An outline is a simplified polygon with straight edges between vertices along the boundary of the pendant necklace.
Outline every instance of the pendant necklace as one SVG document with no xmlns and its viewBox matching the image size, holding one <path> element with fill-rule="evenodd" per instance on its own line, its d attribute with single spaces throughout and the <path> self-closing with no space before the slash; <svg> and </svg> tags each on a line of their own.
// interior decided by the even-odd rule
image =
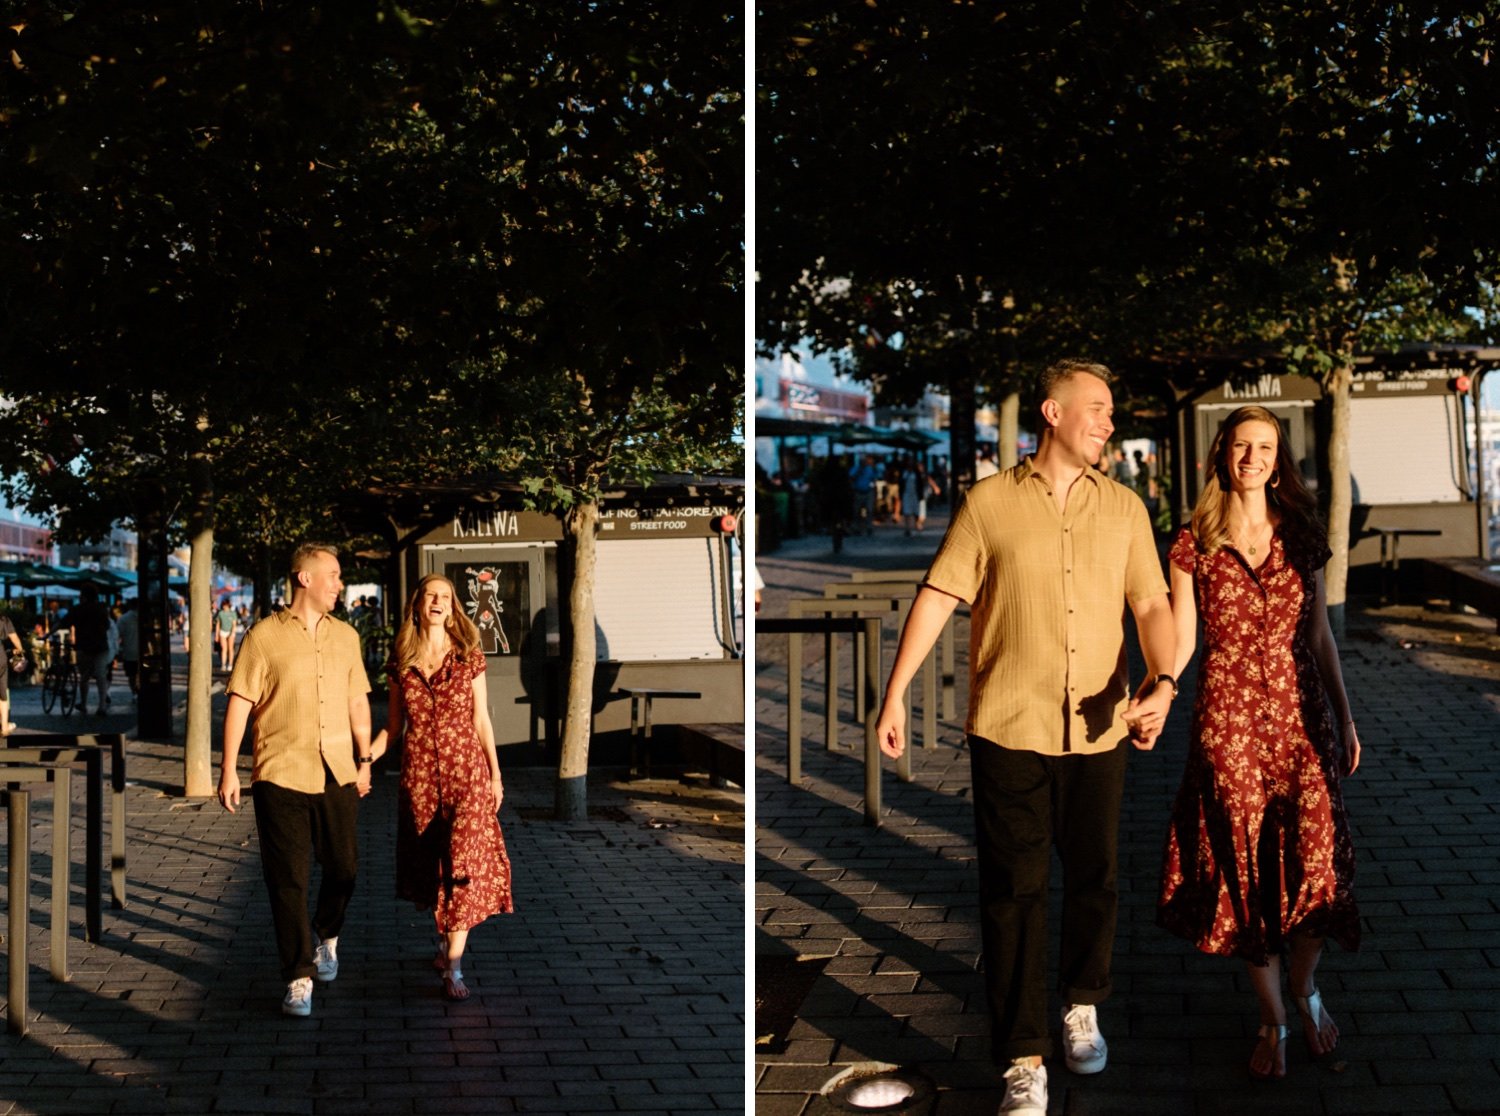
<svg viewBox="0 0 1500 1116">
<path fill-rule="evenodd" d="M 1258 548 L 1255 540 L 1259 538 L 1261 530 L 1257 529 L 1255 535 L 1250 537 L 1250 542 L 1246 550 L 1249 556 L 1256 556 Z"/>
</svg>

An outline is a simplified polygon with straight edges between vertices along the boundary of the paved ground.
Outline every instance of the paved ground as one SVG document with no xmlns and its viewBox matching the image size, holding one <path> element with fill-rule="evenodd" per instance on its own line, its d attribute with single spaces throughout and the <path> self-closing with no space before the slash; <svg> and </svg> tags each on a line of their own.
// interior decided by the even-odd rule
<svg viewBox="0 0 1500 1116">
<path fill-rule="evenodd" d="M 1258 1019 L 1241 965 L 1203 956 L 1153 926 L 1154 902 L 1165 824 L 1186 753 L 1187 717 L 1181 707 L 1155 752 L 1131 757 L 1122 830 L 1122 911 L 1116 950 L 1116 993 L 1100 1010 L 1112 1057 L 1106 1073 L 1086 1079 L 1050 1062 L 1051 1112 L 1083 1116 L 1121 1113 L 1500 1113 L 1500 640 L 1491 620 L 1414 607 L 1353 608 L 1340 654 L 1366 753 L 1360 772 L 1345 785 L 1356 845 L 1365 942 L 1359 953 L 1328 952 L 1319 981 L 1345 1036 L 1335 1057 L 1314 1064 L 1293 1027 L 1285 1082 L 1252 1084 L 1244 1070 Z M 836 753 L 822 747 L 821 648 L 808 647 L 803 784 L 786 784 L 786 640 L 762 640 L 757 659 L 756 948 L 763 974 L 790 970 L 778 957 L 824 958 L 789 1027 L 775 1034 L 776 989 L 758 985 L 756 1112 L 768 1116 L 836 1111 L 819 1090 L 839 1071 L 865 1062 L 904 1067 L 930 1090 L 914 1109 L 944 1114 L 993 1113 L 1003 1091 L 991 1064 L 980 984 L 968 764 L 962 746 L 963 685 L 957 724 L 945 724 L 936 748 L 916 750 L 914 782 L 902 785 L 886 766 L 882 827 L 863 826 L 862 730 L 847 724 Z M 939 522 L 918 540 L 886 527 L 872 539 L 850 539 L 835 557 L 826 538 L 795 539 L 758 562 L 768 587 L 762 616 L 785 616 L 790 597 L 814 594 L 857 569 L 923 567 L 938 541 Z"/>
<path fill-rule="evenodd" d="M 34 805 L 29 1035 L 0 1037 L 0 1114 L 140 1112 L 245 1113 L 701 1113 L 745 1110 L 743 792 L 713 789 L 703 779 L 623 781 L 607 770 L 590 777 L 591 818 L 575 825 L 548 821 L 553 782 L 547 769 L 509 768 L 502 819 L 513 865 L 517 912 L 475 929 L 465 967 L 474 996 L 463 1005 L 444 1002 L 431 966 L 431 919 L 392 899 L 396 778 L 385 771 L 360 809 L 361 882 L 341 942 L 342 971 L 334 985 L 317 987 L 311 1019 L 285 1018 L 250 807 L 229 815 L 213 801 L 182 799 L 182 744 L 132 740 L 128 760 L 129 907 L 105 912 L 102 942 L 82 940 L 82 867 L 73 869 L 72 982 L 56 984 L 47 977 L 46 916 L 50 806 Z M 114 717 L 64 720 L 41 713 L 35 689 L 18 691 L 14 717 L 24 731 L 129 730 L 132 722 L 120 685 Z"/>
</svg>

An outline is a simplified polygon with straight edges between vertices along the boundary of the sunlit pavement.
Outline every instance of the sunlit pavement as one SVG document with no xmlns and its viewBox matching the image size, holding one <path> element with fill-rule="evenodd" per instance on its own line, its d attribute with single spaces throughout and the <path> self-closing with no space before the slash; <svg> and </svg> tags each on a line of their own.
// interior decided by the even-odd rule
<svg viewBox="0 0 1500 1116">
<path fill-rule="evenodd" d="M 1244 1071 L 1259 1019 L 1240 963 L 1199 955 L 1154 925 L 1155 893 L 1166 824 L 1186 753 L 1189 704 L 1181 700 L 1156 751 L 1131 756 L 1121 835 L 1121 909 L 1115 956 L 1115 992 L 1099 1012 L 1111 1059 L 1103 1074 L 1080 1078 L 1050 1059 L 1050 1112 L 1071 1114 L 1352 1113 L 1500 1112 L 1500 641 L 1490 618 L 1400 606 L 1351 611 L 1340 655 L 1365 749 L 1361 769 L 1344 785 L 1358 858 L 1357 892 L 1364 920 L 1364 947 L 1352 955 L 1330 946 L 1317 979 L 1344 1036 L 1335 1055 L 1315 1064 L 1306 1051 L 1291 1001 L 1287 1079 L 1253 1083 Z M 762 637 L 756 663 L 756 949 L 761 955 L 828 958 L 784 1034 L 757 1049 L 756 1111 L 767 1116 L 836 1111 L 819 1090 L 850 1065 L 885 1064 L 913 1070 L 932 1090 L 913 1111 L 992 1114 L 1004 1090 L 991 1062 L 980 978 L 968 763 L 961 731 L 967 667 L 960 656 L 958 720 L 942 724 L 936 748 L 915 748 L 914 782 L 902 785 L 886 762 L 882 827 L 863 826 L 863 731 L 852 724 L 848 657 L 841 672 L 841 751 L 823 748 L 821 638 L 807 639 L 802 783 L 786 784 L 786 638 Z M 890 527 L 847 541 L 837 557 L 824 536 L 793 540 L 757 561 L 767 585 L 761 616 L 783 616 L 792 597 L 816 595 L 854 570 L 924 568 L 946 524 L 937 519 L 919 540 Z"/>
<path fill-rule="evenodd" d="M 360 882 L 339 946 L 341 970 L 335 983 L 315 986 L 311 1018 L 288 1018 L 279 1012 L 282 992 L 250 805 L 230 815 L 212 799 L 184 799 L 180 710 L 177 742 L 129 742 L 127 909 L 112 910 L 106 893 L 102 942 L 86 943 L 83 932 L 82 780 L 76 780 L 69 984 L 48 977 L 47 916 L 51 811 L 47 793 L 34 794 L 29 1035 L 0 1039 L 0 1113 L 90 1114 L 112 1112 L 273 1113 L 735 1112 L 744 1110 L 744 796 L 739 789 L 713 790 L 704 778 L 623 781 L 609 769 L 590 775 L 590 819 L 567 825 L 549 820 L 553 773 L 541 768 L 508 768 L 502 820 L 513 867 L 517 913 L 492 919 L 473 931 L 464 968 L 473 995 L 466 1003 L 446 1003 L 431 965 L 434 943 L 431 918 L 392 898 L 397 777 L 378 766 L 374 792 L 360 806 Z M 132 731 L 134 719 L 119 675 L 113 715 L 103 719 L 43 715 L 34 688 L 19 690 L 13 715 L 23 731 Z M 175 655 L 178 695 L 185 685 L 186 657 Z"/>
</svg>

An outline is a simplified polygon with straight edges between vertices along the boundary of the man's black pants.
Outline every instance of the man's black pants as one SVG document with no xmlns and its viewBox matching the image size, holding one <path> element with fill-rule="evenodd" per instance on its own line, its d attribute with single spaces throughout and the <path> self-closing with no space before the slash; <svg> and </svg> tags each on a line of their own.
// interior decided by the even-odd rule
<svg viewBox="0 0 1500 1116">
<path fill-rule="evenodd" d="M 357 870 L 356 827 L 358 796 L 355 784 L 339 786 L 329 774 L 324 792 L 311 795 L 259 780 L 252 787 L 264 880 L 268 888 L 282 976 L 285 981 L 315 976 L 313 933 L 321 940 L 339 935 L 354 888 Z M 313 924 L 308 922 L 308 896 L 313 858 L 323 868 Z"/>
<path fill-rule="evenodd" d="M 1063 869 L 1063 900 L 1058 988 L 1066 1004 L 1098 1004 L 1108 997 L 1118 901 L 1116 881 L 1119 821 L 1126 755 L 1124 743 L 1104 754 L 1056 756 L 1006 749 L 980 737 L 969 737 L 975 813 L 984 976 L 991 1021 L 993 1054 L 998 1065 L 1029 1055 L 1049 1055 L 1052 1048 L 1047 1016 L 1047 912 L 1051 847 L 1056 846 Z"/>
</svg>

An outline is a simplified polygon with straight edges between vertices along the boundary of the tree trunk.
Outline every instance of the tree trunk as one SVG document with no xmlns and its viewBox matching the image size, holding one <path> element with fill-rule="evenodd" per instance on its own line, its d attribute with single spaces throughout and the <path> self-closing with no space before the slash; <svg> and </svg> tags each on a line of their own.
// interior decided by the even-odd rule
<svg viewBox="0 0 1500 1116">
<path fill-rule="evenodd" d="M 262 543 L 257 546 L 257 570 L 254 595 L 256 617 L 263 618 L 271 614 L 272 596 L 271 592 L 274 579 L 271 551 L 268 545 Z"/>
<path fill-rule="evenodd" d="M 1349 534 L 1352 509 L 1352 488 L 1349 463 L 1349 442 L 1353 368 L 1346 364 L 1335 369 L 1325 378 L 1324 391 L 1331 404 L 1328 440 L 1328 468 L 1329 496 L 1327 504 L 1328 544 L 1332 553 L 1324 574 L 1330 624 L 1336 637 L 1344 633 L 1349 561 Z"/>
<path fill-rule="evenodd" d="M 1004 472 L 1019 463 L 1019 431 L 1020 393 L 1012 391 L 1005 396 L 1001 403 L 999 411 L 999 437 L 997 461 L 998 468 Z"/>
<path fill-rule="evenodd" d="M 949 433 L 952 456 L 950 471 L 952 490 L 950 494 L 950 508 L 955 510 L 962 497 L 974 483 L 976 460 L 975 420 L 976 402 L 976 387 L 971 365 L 965 360 L 954 365 L 949 383 L 950 409 Z"/>
<path fill-rule="evenodd" d="M 192 486 L 189 531 L 191 550 L 189 577 L 189 657 L 184 787 L 187 797 L 209 796 L 215 792 L 215 783 L 212 777 L 211 708 L 212 663 L 215 650 L 212 628 L 213 494 L 211 465 L 206 453 L 194 454 L 189 464 L 190 482 Z"/>
<path fill-rule="evenodd" d="M 565 540 L 572 554 L 569 590 L 570 645 L 566 706 L 555 794 L 555 815 L 558 820 L 581 820 L 587 817 L 586 779 L 592 724 L 594 680 L 596 667 L 595 586 L 599 508 L 593 502 L 577 504 L 564 516 Z"/>
</svg>

